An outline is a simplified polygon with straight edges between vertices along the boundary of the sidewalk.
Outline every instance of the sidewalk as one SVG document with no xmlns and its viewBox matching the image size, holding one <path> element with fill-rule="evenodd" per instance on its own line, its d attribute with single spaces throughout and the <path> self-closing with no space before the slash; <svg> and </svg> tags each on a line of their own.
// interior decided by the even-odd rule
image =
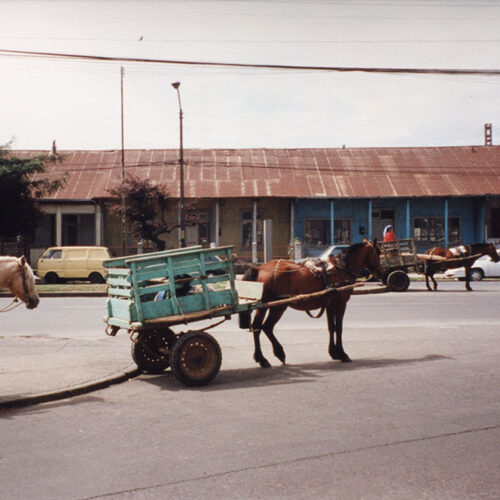
<svg viewBox="0 0 500 500">
<path fill-rule="evenodd" d="M 66 338 L 27 336 L 0 336 L 0 409 L 18 407 L 67 398 L 104 388 L 127 380 L 139 374 L 130 354 L 130 340 L 127 335 L 98 339 Z"/>
</svg>

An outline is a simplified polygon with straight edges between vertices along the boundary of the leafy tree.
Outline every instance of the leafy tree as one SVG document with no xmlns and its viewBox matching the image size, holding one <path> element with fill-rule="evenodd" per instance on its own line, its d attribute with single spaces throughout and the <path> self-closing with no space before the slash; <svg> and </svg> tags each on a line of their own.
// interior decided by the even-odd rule
<svg viewBox="0 0 500 500">
<path fill-rule="evenodd" d="M 176 225 L 169 227 L 165 217 L 171 201 L 165 186 L 160 185 L 155 185 L 147 179 L 141 179 L 137 177 L 131 176 L 125 179 L 124 186 L 125 208 L 125 216 L 132 224 L 134 237 L 150 240 L 154 244 L 157 250 L 164 250 L 166 246 L 165 241 L 160 238 L 161 234 L 169 233 L 180 226 Z M 113 197 L 113 210 L 115 214 L 121 215 L 121 202 L 122 190 L 120 185 L 108 191 Z"/>
<path fill-rule="evenodd" d="M 41 176 L 34 178 L 34 174 L 43 174 L 47 163 L 56 161 L 58 157 L 46 155 L 39 155 L 27 157 L 17 157 L 11 153 L 9 144 L 0 147 L 0 240 L 21 236 L 28 239 L 33 236 L 43 216 L 43 212 L 40 210 L 38 202 L 41 198 L 47 197 L 64 184 L 64 179 L 50 180 Z"/>
</svg>

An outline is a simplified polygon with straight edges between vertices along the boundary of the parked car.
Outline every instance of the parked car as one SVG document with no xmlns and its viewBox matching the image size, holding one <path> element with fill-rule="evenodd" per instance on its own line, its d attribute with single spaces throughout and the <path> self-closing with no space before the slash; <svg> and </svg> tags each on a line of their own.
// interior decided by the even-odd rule
<svg viewBox="0 0 500 500">
<path fill-rule="evenodd" d="M 340 245 L 330 245 L 326 247 L 323 247 L 323 249 L 319 249 L 315 252 L 309 252 L 309 255 L 303 258 L 296 260 L 297 263 L 302 263 L 308 258 L 317 258 L 321 260 L 325 260 L 331 256 L 336 256 L 340 254 L 348 248 L 349 248 L 349 245 L 342 244 Z"/>
<path fill-rule="evenodd" d="M 488 255 L 484 255 L 477 259 L 473 264 L 471 270 L 471 281 L 479 281 L 485 278 L 500 278 L 500 262 L 493 262 Z M 450 278 L 456 278 L 460 280 L 465 280 L 465 270 L 463 267 L 445 271 L 445 277 Z M 500 250 L 497 251 L 500 256 Z"/>
<path fill-rule="evenodd" d="M 109 251 L 106 247 L 91 246 L 61 246 L 48 248 L 39 259 L 37 267 L 37 274 L 40 278 L 44 278 L 46 283 L 56 283 L 61 280 L 72 279 L 79 279 L 90 280 L 91 283 L 104 283 L 106 272 L 103 266 L 103 261 L 111 258 Z"/>
</svg>

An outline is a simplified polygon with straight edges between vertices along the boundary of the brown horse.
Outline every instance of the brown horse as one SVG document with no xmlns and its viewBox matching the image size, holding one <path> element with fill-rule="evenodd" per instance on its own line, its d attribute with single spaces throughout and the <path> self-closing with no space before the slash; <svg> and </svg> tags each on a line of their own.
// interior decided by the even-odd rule
<svg viewBox="0 0 500 500">
<path fill-rule="evenodd" d="M 432 281 L 434 291 L 437 290 L 437 283 L 434 278 L 435 272 L 442 272 L 448 269 L 453 269 L 461 267 L 465 267 L 466 285 L 466 290 L 472 291 L 470 284 L 470 272 L 474 259 L 467 259 L 467 257 L 487 255 L 491 258 L 493 262 L 499 262 L 500 258 L 493 243 L 477 243 L 469 246 L 461 246 L 448 249 L 440 247 L 435 247 L 426 251 L 425 254 L 430 255 L 434 255 L 450 259 L 450 262 L 445 261 L 429 261 L 427 265 L 425 276 L 427 289 L 432 290 L 429 283 L 429 277 Z"/>
<path fill-rule="evenodd" d="M 339 257 L 329 259 L 330 269 L 319 275 L 315 275 L 304 265 L 285 260 L 272 260 L 256 268 L 249 269 L 245 274 L 243 280 L 264 282 L 262 301 L 264 303 L 295 295 L 315 293 L 331 286 L 335 287 L 354 283 L 364 268 L 381 278 L 379 255 L 380 251 L 375 242 L 365 242 L 352 245 Z M 320 297 L 315 297 L 289 305 L 295 309 L 307 311 L 323 308 L 327 311 L 329 338 L 329 353 L 332 358 L 347 362 L 351 360 L 342 347 L 343 319 L 347 303 L 352 293 L 352 289 L 344 291 L 333 292 Z M 269 367 L 270 363 L 263 355 L 260 343 L 260 333 L 262 329 L 273 346 L 273 354 L 284 364 L 286 358 L 283 348 L 274 335 L 273 330 L 287 308 L 287 304 L 270 308 L 266 319 L 267 308 L 258 309 L 252 324 L 255 345 L 254 360 L 263 367 Z"/>
<path fill-rule="evenodd" d="M 32 270 L 24 256 L 20 258 L 4 256 L 0 258 L 0 288 L 8 288 L 15 297 L 15 300 L 19 299 L 23 301 L 28 309 L 33 309 L 37 307 L 39 303 L 39 297 L 35 288 L 35 278 Z"/>
</svg>

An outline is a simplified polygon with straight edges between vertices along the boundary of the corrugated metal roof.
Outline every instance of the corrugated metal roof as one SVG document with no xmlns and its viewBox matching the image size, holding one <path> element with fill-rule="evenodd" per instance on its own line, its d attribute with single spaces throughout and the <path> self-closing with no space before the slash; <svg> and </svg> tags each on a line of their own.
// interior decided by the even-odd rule
<svg viewBox="0 0 500 500">
<path fill-rule="evenodd" d="M 320 197 L 333 198 L 378 197 L 458 196 L 500 194 L 500 146 L 472 146 L 468 147 L 317 149 L 188 149 L 184 151 L 184 184 L 186 198 L 289 197 L 307 198 Z M 121 151 L 86 151 L 59 151 L 63 156 L 62 162 L 51 164 L 46 168 L 46 176 L 56 178 L 66 174 L 67 178 L 65 186 L 52 196 L 53 199 L 86 200 L 109 197 L 109 190 L 121 183 Z M 125 155 L 126 174 L 148 179 L 159 184 L 164 184 L 172 197 L 179 197 L 179 183 L 178 150 L 126 150 Z M 25 156 L 47 152 L 39 151 L 12 151 L 14 155 Z"/>
</svg>

